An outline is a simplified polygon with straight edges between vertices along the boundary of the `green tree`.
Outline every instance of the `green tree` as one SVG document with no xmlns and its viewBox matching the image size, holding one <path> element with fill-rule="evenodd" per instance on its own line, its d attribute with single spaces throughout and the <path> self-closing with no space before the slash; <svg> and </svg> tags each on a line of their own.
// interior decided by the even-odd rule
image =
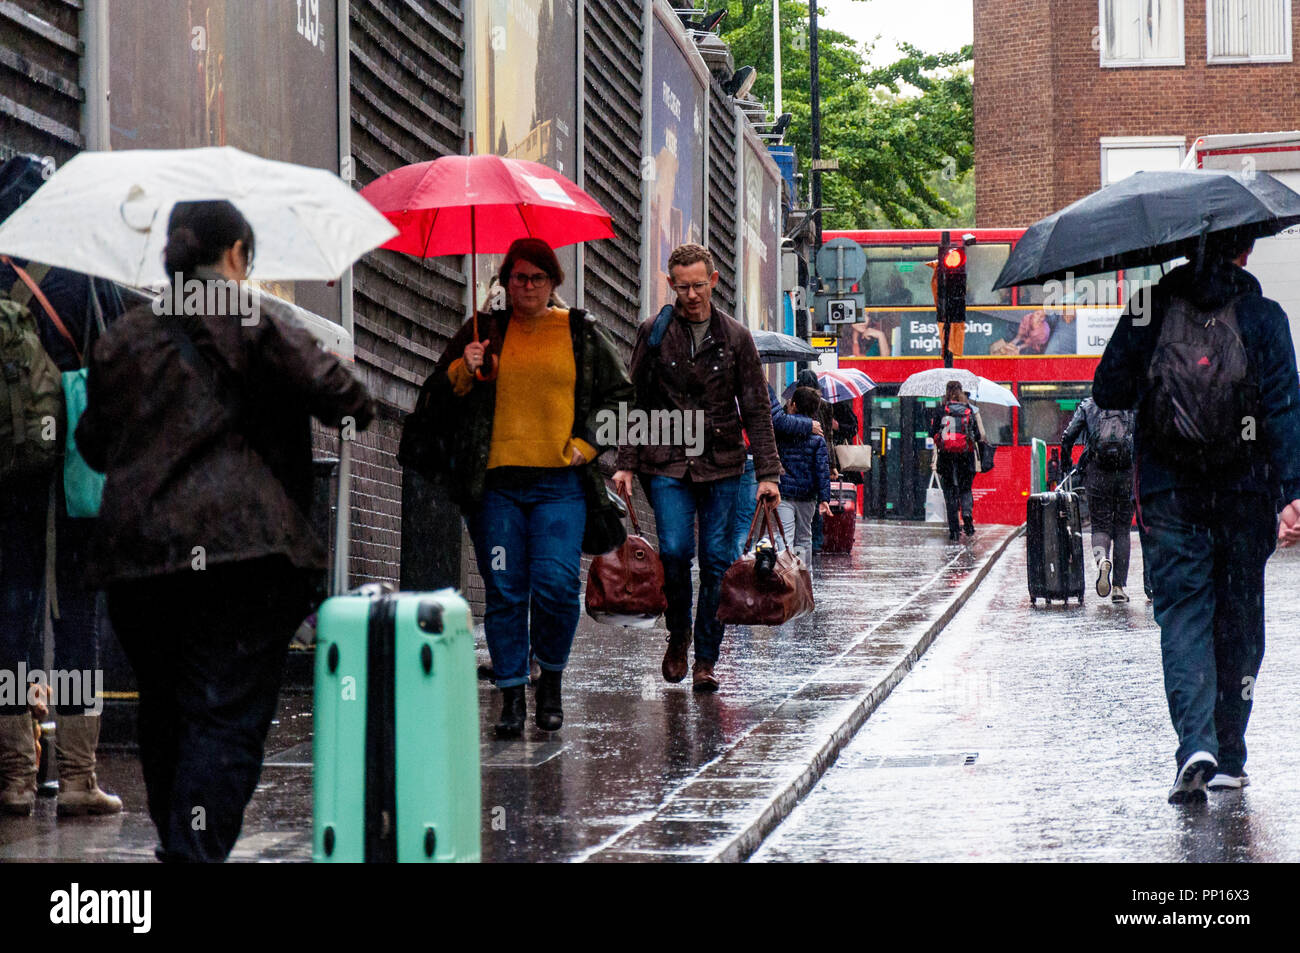
<svg viewBox="0 0 1300 953">
<path fill-rule="evenodd" d="M 825 228 L 902 227 L 973 224 L 973 98 L 970 45 L 954 52 L 931 54 L 904 44 L 898 61 L 875 69 L 865 64 L 872 49 L 839 32 L 818 28 L 823 157 L 839 159 L 839 171 L 822 175 L 822 204 L 835 207 L 822 219 Z M 783 111 L 793 114 L 785 142 L 795 146 L 801 170 L 807 177 L 811 152 L 808 6 L 799 0 L 781 0 Z M 759 72 L 752 94 L 771 109 L 774 91 L 771 26 L 772 0 L 730 0 L 721 35 L 730 44 L 737 66 L 754 65 Z"/>
</svg>

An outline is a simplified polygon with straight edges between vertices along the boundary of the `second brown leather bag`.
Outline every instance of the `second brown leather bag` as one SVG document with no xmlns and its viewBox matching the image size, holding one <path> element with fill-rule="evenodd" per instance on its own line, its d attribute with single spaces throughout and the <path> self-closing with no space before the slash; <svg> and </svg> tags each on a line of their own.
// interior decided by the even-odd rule
<svg viewBox="0 0 1300 953">
<path fill-rule="evenodd" d="M 631 499 L 624 497 L 634 531 L 617 549 L 593 559 L 589 570 L 585 600 L 587 613 L 595 620 L 604 624 L 640 628 L 652 628 L 668 606 L 664 589 L 664 573 L 658 553 L 642 535 Z"/>
<path fill-rule="evenodd" d="M 721 582 L 721 592 L 717 620 L 725 624 L 777 626 L 811 613 L 814 608 L 811 574 L 803 560 L 788 546 L 779 519 L 775 520 L 784 548 L 775 556 L 775 567 L 771 573 L 760 577 L 756 569 L 757 557 L 749 549 L 761 520 L 764 535 L 775 545 L 771 527 L 772 513 L 769 507 L 760 505 L 756 511 L 744 547 L 745 552 L 726 572 Z"/>
</svg>

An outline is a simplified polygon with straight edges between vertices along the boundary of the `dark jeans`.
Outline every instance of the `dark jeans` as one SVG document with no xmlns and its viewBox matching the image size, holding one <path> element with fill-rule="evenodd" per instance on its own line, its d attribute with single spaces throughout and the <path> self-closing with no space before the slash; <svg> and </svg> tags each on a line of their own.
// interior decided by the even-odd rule
<svg viewBox="0 0 1300 953">
<path fill-rule="evenodd" d="M 43 627 L 46 540 L 50 479 L 59 479 L 56 518 L 56 580 L 59 615 L 53 619 L 55 669 L 71 671 L 94 671 L 98 666 L 98 592 L 84 588 L 85 567 L 94 520 L 67 518 L 61 495 L 61 470 L 49 477 L 9 483 L 0 489 L 0 671 L 16 672 L 20 661 L 30 670 L 45 667 L 40 650 Z M 0 705 L 0 714 L 20 714 L 27 710 L 25 700 L 11 705 Z"/>
<path fill-rule="evenodd" d="M 110 586 L 108 601 L 110 618 L 136 674 L 139 692 L 139 744 L 150 815 L 158 831 L 162 860 L 185 862 L 220 862 L 226 859 L 239 836 L 244 811 L 259 781 L 266 737 L 276 709 L 286 651 L 294 631 L 310 609 L 313 579 L 277 556 Z"/>
<path fill-rule="evenodd" d="M 1091 546 L 1095 554 L 1099 549 L 1112 560 L 1112 581 L 1115 586 L 1126 587 L 1130 560 L 1131 526 L 1134 512 L 1133 491 L 1133 473 L 1131 469 L 1109 471 L 1094 463 L 1088 467 L 1085 482 L 1091 526 Z"/>
<path fill-rule="evenodd" d="M 485 582 L 485 636 L 493 664 L 496 686 L 503 688 L 526 684 L 529 679 L 529 649 L 543 669 L 561 672 L 566 666 L 579 619 L 581 548 L 587 513 L 581 470 L 574 468 L 555 468 L 518 487 L 499 487 L 486 490 L 480 507 L 465 514 L 480 573 Z"/>
<path fill-rule="evenodd" d="M 671 635 L 684 635 L 691 632 L 691 612 L 692 592 L 691 563 L 696 553 L 697 519 L 698 527 L 700 587 L 694 627 L 695 657 L 697 661 L 717 662 L 725 628 L 717 619 L 722 576 L 740 554 L 732 531 L 740 476 L 705 482 L 657 476 L 648 479 L 648 492 L 656 518 L 667 600 L 666 622 Z"/>
<path fill-rule="evenodd" d="M 975 473 L 973 455 L 969 453 L 949 453 L 938 451 L 937 470 L 944 497 L 950 534 L 958 534 L 962 527 L 959 523 L 959 513 L 967 533 L 974 533 L 973 514 L 973 482 Z"/>
<path fill-rule="evenodd" d="M 1191 754 L 1203 749 L 1218 757 L 1221 773 L 1240 773 L 1246 760 L 1245 732 L 1251 710 L 1254 687 L 1264 651 L 1264 568 L 1276 544 L 1276 508 L 1267 497 L 1200 490 L 1178 489 L 1142 497 L 1138 516 L 1145 561 L 1150 564 L 1155 618 L 1160 626 L 1165 688 L 1172 720 L 1179 739 L 1176 761 L 1179 765 Z"/>
</svg>

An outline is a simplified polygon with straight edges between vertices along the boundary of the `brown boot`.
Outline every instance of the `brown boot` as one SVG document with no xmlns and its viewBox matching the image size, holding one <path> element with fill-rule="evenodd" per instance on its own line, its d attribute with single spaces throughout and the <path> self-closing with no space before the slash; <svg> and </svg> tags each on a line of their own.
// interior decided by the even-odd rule
<svg viewBox="0 0 1300 953">
<path fill-rule="evenodd" d="M 32 813 L 35 804 L 39 763 L 37 758 L 32 716 L 25 712 L 21 714 L 0 716 L 0 813 L 27 816 Z"/>
<path fill-rule="evenodd" d="M 120 813 L 123 808 L 121 799 L 99 789 L 95 775 L 96 753 L 101 721 L 98 715 L 66 715 L 59 712 L 56 716 L 55 747 L 58 758 L 60 790 L 57 799 L 57 814 L 61 816 L 98 815 Z"/>
<path fill-rule="evenodd" d="M 698 692 L 716 692 L 719 688 L 719 682 L 714 673 L 714 663 L 697 659 L 693 668 L 693 679 L 692 690 Z"/>
<path fill-rule="evenodd" d="M 668 646 L 662 664 L 662 673 L 665 680 L 671 683 L 681 682 L 686 676 L 688 669 L 688 652 L 692 640 L 689 632 L 683 635 L 670 634 L 668 638 Z"/>
</svg>

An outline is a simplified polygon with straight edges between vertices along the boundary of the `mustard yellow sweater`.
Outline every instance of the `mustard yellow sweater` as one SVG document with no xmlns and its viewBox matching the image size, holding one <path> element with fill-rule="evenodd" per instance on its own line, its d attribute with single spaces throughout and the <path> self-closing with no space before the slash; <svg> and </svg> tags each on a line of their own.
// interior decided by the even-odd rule
<svg viewBox="0 0 1300 953">
<path fill-rule="evenodd" d="M 576 374 L 567 310 L 553 308 L 533 320 L 512 315 L 499 361 L 493 430 L 487 469 L 510 466 L 535 467 L 562 467 L 570 465 L 574 448 L 589 462 L 597 455 L 593 445 L 572 436 Z M 476 381 L 460 357 L 448 367 L 449 378 L 457 395 L 468 393 Z"/>
</svg>

